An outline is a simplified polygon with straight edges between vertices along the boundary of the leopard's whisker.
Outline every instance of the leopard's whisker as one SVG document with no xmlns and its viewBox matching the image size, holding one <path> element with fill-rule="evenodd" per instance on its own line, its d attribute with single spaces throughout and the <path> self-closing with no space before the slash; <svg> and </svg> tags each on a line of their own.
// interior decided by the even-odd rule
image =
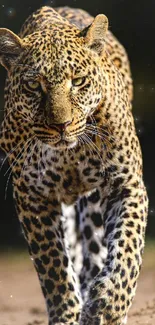
<svg viewBox="0 0 155 325">
<path fill-rule="evenodd" d="M 104 144 L 106 144 L 107 147 L 107 143 L 110 147 L 111 144 L 109 140 L 107 139 L 109 138 L 107 138 L 101 133 L 95 130 L 90 129 L 86 127 L 86 131 L 91 134 L 97 136 L 101 139 L 103 140 Z"/>
<path fill-rule="evenodd" d="M 25 150 L 25 147 L 27 150 L 27 147 L 28 149 L 27 144 L 32 141 L 34 140 L 32 138 L 28 139 L 24 145 L 24 146 L 15 158 L 7 170 L 4 174 L 5 177 L 10 170 L 11 169 L 17 164 L 19 159 L 20 159 L 22 155 Z M 16 161 L 16 164 L 15 163 Z"/>
<path fill-rule="evenodd" d="M 20 174 L 20 179 L 25 169 L 25 168 L 29 165 L 27 164 L 31 162 L 32 154 L 29 160 L 29 158 L 28 154 L 25 158 L 25 160 L 24 160 L 22 168 Z M 26 150 L 31 149 L 31 147 L 33 144 L 34 138 L 35 140 L 35 134 L 31 139 L 30 144 L 29 142 L 27 148 L 24 149 Z M 31 151 L 33 152 L 33 150 L 35 146 L 35 144 Z"/>
<path fill-rule="evenodd" d="M 37 154 L 38 156 L 38 177 L 40 181 L 42 181 L 44 174 L 45 171 L 43 169 L 43 165 L 45 168 L 46 164 L 44 162 L 44 164 L 42 163 L 43 153 L 43 147 L 40 140 L 38 140 L 37 145 L 36 143 L 38 150 Z"/>
<path fill-rule="evenodd" d="M 9 171 L 10 171 L 9 175 L 8 176 L 5 188 L 5 201 L 7 197 L 7 192 L 10 179 L 13 172 L 12 168 L 11 168 L 12 164 L 13 166 L 17 166 L 16 165 L 18 161 L 19 160 L 15 159 L 14 160 L 10 167 L 9 167 L 4 175 L 5 177 L 6 175 Z M 21 151 L 18 155 L 19 157 L 17 158 L 21 159 L 20 158 L 19 154 L 22 155 L 22 154 L 24 150 L 24 149 L 23 147 L 22 152 Z M 11 169 L 11 171 L 9 170 Z"/>
<path fill-rule="evenodd" d="M 87 144 L 87 146 L 88 146 L 91 153 L 92 153 L 93 157 L 95 157 L 96 148 L 93 146 L 93 142 L 85 132 L 83 135 L 83 138 Z"/>
<path fill-rule="evenodd" d="M 91 115 L 89 116 L 92 121 L 92 124 L 86 123 L 89 125 L 98 129 L 100 129 L 105 132 L 107 129 L 109 132 L 109 136 L 111 132 L 110 131 L 110 127 L 106 122 L 105 125 L 101 127 L 102 126 L 98 126 L 98 124 L 94 116 L 92 115 Z"/>
<path fill-rule="evenodd" d="M 14 147 L 8 152 L 6 156 L 3 160 L 0 167 L 0 172 L 2 168 L 3 168 L 4 164 L 6 161 L 15 150 L 23 143 L 24 143 L 24 142 L 23 138 L 22 141 L 21 141 Z"/>
<path fill-rule="evenodd" d="M 85 134 L 83 134 L 82 137 L 83 143 L 86 151 L 86 144 L 89 149 L 92 155 L 94 156 L 94 153 L 91 145 L 90 144 L 90 143 L 87 138 Z"/>
<path fill-rule="evenodd" d="M 7 180 L 5 188 L 5 194 L 4 197 L 6 201 L 7 196 L 7 192 L 10 179 L 12 174 L 12 169 L 11 172 L 10 172 L 8 177 Z"/>
<path fill-rule="evenodd" d="M 93 147 L 97 154 L 103 166 L 103 164 L 104 164 L 101 156 L 99 152 L 99 150 L 97 146 L 96 145 L 89 136 L 85 133 L 85 135 L 88 139 L 89 140 L 92 147 Z"/>
<path fill-rule="evenodd" d="M 38 154 L 37 152 L 38 158 L 38 177 L 40 181 L 41 181 L 43 177 L 43 173 L 41 173 L 42 169 L 42 165 L 41 167 L 42 163 L 42 147 L 40 142 L 39 144 L 39 139 L 37 143 L 38 147 L 37 146 L 38 150 Z"/>
<path fill-rule="evenodd" d="M 98 125 L 94 125 L 87 123 L 87 127 L 88 127 L 94 130 L 95 129 L 97 131 L 102 132 L 100 133 L 104 134 L 105 137 L 110 137 L 111 139 L 112 136 L 110 131 L 109 128 L 105 127 L 107 128 L 96 126 Z M 108 129 L 108 133 L 107 131 Z"/>
<path fill-rule="evenodd" d="M 89 134 L 89 132 L 97 136 L 102 139 L 103 139 L 103 143 L 104 141 L 103 146 L 105 143 L 104 150 L 104 151 L 108 151 L 106 152 L 110 151 L 112 143 L 108 140 L 106 139 L 108 138 L 101 137 L 103 136 L 99 134 L 101 133 L 97 134 L 99 133 L 94 131 L 91 132 L 91 130 L 87 130 L 87 127 L 86 129 L 88 132 Z M 115 157 L 113 157 L 113 163 L 114 161 L 117 166 L 118 164 L 118 159 Z M 106 161 L 105 159 L 105 163 L 106 165 Z"/>
</svg>

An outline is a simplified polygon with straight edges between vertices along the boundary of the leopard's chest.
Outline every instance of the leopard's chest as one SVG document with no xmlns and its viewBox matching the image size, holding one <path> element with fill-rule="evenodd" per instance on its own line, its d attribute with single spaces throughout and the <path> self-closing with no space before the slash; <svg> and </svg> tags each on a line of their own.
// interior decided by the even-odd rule
<svg viewBox="0 0 155 325">
<path fill-rule="evenodd" d="M 73 156 L 72 154 L 68 155 L 68 154 L 63 155 L 59 154 L 54 155 L 49 151 L 47 155 L 40 161 L 27 165 L 22 171 L 21 176 L 18 181 L 18 184 L 24 184 L 24 186 L 19 186 L 21 193 L 25 188 L 25 192 L 24 194 L 33 196 L 38 195 L 49 198 L 54 195 L 62 202 L 66 204 L 71 204 L 76 201 L 79 196 L 87 193 L 93 190 L 104 183 L 105 179 L 105 169 L 102 160 L 95 156 L 90 155 L 85 155 L 80 152 Z"/>
<path fill-rule="evenodd" d="M 101 163 L 98 160 L 98 164 L 95 166 L 91 164 L 95 160 L 91 160 L 87 159 L 83 162 L 78 161 L 78 163 L 74 165 L 67 166 L 61 176 L 61 201 L 67 204 L 71 204 L 75 201 L 76 201 L 79 196 L 84 195 L 93 190 L 102 184 L 104 181 L 105 176 L 104 169 Z"/>
</svg>

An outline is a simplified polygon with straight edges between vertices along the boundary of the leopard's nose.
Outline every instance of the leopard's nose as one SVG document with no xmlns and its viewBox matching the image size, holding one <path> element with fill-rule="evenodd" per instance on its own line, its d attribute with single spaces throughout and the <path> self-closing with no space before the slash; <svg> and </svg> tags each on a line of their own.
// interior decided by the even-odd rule
<svg viewBox="0 0 155 325">
<path fill-rule="evenodd" d="M 58 130 L 59 128 L 60 133 L 62 133 L 66 130 L 67 126 L 71 124 L 72 121 L 67 121 L 63 123 L 58 124 L 56 123 L 53 124 L 54 128 L 55 126 Z"/>
</svg>

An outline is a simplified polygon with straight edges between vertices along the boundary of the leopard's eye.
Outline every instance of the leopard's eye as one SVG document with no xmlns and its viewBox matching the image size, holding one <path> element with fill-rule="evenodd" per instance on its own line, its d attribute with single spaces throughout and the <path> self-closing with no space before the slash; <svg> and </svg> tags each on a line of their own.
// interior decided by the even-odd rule
<svg viewBox="0 0 155 325">
<path fill-rule="evenodd" d="M 72 79 L 72 84 L 74 87 L 78 87 L 84 85 L 86 80 L 86 77 L 78 77 L 80 78 L 76 78 Z"/>
<path fill-rule="evenodd" d="M 37 90 L 40 88 L 40 83 L 39 82 L 34 80 L 35 81 L 32 80 L 30 81 L 26 81 L 24 84 L 24 85 L 27 89 L 32 91 Z"/>
</svg>

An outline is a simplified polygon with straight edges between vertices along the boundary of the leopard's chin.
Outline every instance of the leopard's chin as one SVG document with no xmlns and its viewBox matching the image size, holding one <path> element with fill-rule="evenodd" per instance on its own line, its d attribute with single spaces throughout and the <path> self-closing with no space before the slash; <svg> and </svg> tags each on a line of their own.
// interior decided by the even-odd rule
<svg viewBox="0 0 155 325">
<path fill-rule="evenodd" d="M 71 149 L 76 147 L 78 143 L 79 142 L 75 139 L 72 141 L 63 140 L 61 139 L 55 143 L 51 141 L 49 140 L 51 139 L 44 141 L 43 142 L 49 146 L 54 150 L 64 150 Z"/>
<path fill-rule="evenodd" d="M 74 148 L 77 144 L 78 143 L 77 140 L 71 141 L 63 140 L 58 141 L 54 146 L 56 149 L 69 149 Z"/>
</svg>

